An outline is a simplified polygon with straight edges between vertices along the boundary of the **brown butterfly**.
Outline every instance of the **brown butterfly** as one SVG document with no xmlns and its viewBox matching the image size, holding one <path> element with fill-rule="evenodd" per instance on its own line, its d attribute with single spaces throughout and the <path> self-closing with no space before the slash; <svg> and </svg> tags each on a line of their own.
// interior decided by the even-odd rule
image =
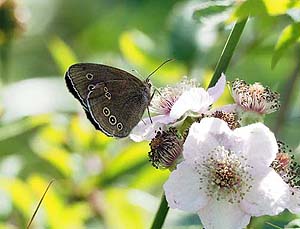
<svg viewBox="0 0 300 229">
<path fill-rule="evenodd" d="M 151 85 L 149 77 L 163 65 L 172 60 L 167 60 L 157 68 L 143 81 L 142 81 L 133 75 L 123 70 L 106 65 L 89 63 L 80 63 L 70 66 L 65 75 L 65 79 L 67 87 L 74 97 L 78 99 L 86 112 L 87 117 L 96 128 L 104 133 L 108 136 L 112 136 L 121 138 L 128 136 L 131 131 L 138 123 L 141 119 L 152 98 L 151 93 Z"/>
</svg>

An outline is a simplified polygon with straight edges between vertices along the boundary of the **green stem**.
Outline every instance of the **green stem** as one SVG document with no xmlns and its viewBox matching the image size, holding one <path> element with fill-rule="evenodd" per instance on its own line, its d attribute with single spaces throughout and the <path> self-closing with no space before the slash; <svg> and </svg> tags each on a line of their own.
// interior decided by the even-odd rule
<svg viewBox="0 0 300 229">
<path fill-rule="evenodd" d="M 0 82 L 0 87 L 2 83 L 3 84 L 4 84 L 8 82 L 9 76 L 8 77 L 9 71 L 8 72 L 9 66 L 9 59 L 11 48 L 11 42 L 9 42 L 3 45 L 0 45 L 0 75 L 1 73 Z"/>
<path fill-rule="evenodd" d="M 295 91 L 297 85 L 297 81 L 300 76 L 300 49 L 299 45 L 296 49 L 296 53 L 297 55 L 295 59 L 297 60 L 296 66 L 288 78 L 281 97 L 281 105 L 274 129 L 275 136 L 281 136 L 280 133 L 282 128 L 285 124 L 286 114 L 288 114 L 291 106 L 294 91 Z"/>
<path fill-rule="evenodd" d="M 233 55 L 235 49 L 237 45 L 244 28 L 248 18 L 236 23 L 229 36 L 226 42 L 225 46 L 219 59 L 213 76 L 208 87 L 209 88 L 215 85 L 218 80 L 221 76 L 222 73 L 225 73 L 231 59 Z"/>
<path fill-rule="evenodd" d="M 225 46 L 219 59 L 213 76 L 210 82 L 209 87 L 210 87 L 214 86 L 216 82 L 217 82 L 221 75 L 221 73 L 225 73 L 238 42 L 242 33 L 248 18 L 236 23 L 229 36 L 229 37 L 226 42 Z M 163 194 L 160 205 L 153 222 L 151 229 L 160 229 L 162 226 L 164 222 L 169 209 L 168 204 L 166 200 L 165 195 Z"/>
<path fill-rule="evenodd" d="M 151 229 L 160 229 L 164 223 L 165 219 L 169 209 L 168 204 L 164 193 L 162 196 L 160 205 L 155 217 L 155 218 L 152 224 Z"/>
</svg>

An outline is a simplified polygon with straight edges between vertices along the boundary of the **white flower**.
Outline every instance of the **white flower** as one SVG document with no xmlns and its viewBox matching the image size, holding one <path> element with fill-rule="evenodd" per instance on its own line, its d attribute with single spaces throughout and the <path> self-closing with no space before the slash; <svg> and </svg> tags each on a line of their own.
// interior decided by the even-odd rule
<svg viewBox="0 0 300 229">
<path fill-rule="evenodd" d="M 168 86 L 159 90 L 159 92 L 155 94 L 153 98 L 149 107 L 151 112 L 152 112 L 158 115 L 165 115 L 169 114 L 174 104 L 182 94 L 183 92 L 187 91 L 192 88 L 196 88 L 197 87 L 197 83 L 194 79 L 188 80 L 185 76 L 183 80 L 172 87 Z"/>
<path fill-rule="evenodd" d="M 287 207 L 288 210 L 294 214 L 299 214 L 300 212 L 300 191 L 299 187 L 290 187 L 290 198 L 289 205 Z"/>
<path fill-rule="evenodd" d="M 272 163 L 271 166 L 282 178 L 285 183 L 289 185 L 289 194 L 290 200 L 286 208 L 293 213 L 296 214 L 300 213 L 300 164 L 295 160 L 294 155 L 288 154 L 292 152 L 286 144 L 282 142 L 278 141 L 278 152 L 275 159 Z"/>
<path fill-rule="evenodd" d="M 195 81 L 189 81 L 185 80 L 174 87 L 169 87 L 163 88 L 160 92 L 156 94 L 152 100 L 150 108 L 151 111 L 158 115 L 151 117 L 153 122 L 151 123 L 148 117 L 143 120 L 131 131 L 130 138 L 135 141 L 151 140 L 155 135 L 155 131 L 159 128 L 164 129 L 165 125 L 176 122 L 180 120 L 184 120 L 186 116 L 197 116 L 208 111 L 212 103 L 216 101 L 220 97 L 224 90 L 226 83 L 226 78 L 224 74 L 222 75 L 214 87 L 208 89 L 207 91 L 201 87 L 197 87 Z"/>
<path fill-rule="evenodd" d="M 278 148 L 274 135 L 265 125 L 258 123 L 231 130 L 226 123 L 222 120 L 214 118 L 203 118 L 200 123 L 194 123 L 190 128 L 189 133 L 183 147 L 183 155 L 184 159 L 171 174 L 164 186 L 166 197 L 170 207 L 192 212 L 197 212 L 205 228 L 227 229 L 242 228 L 248 224 L 251 216 L 271 215 L 275 215 L 283 211 L 288 200 L 288 186 L 274 170 L 270 167 L 271 163 L 275 158 Z"/>
<path fill-rule="evenodd" d="M 279 100 L 279 94 L 275 92 L 271 91 L 271 89 L 267 87 L 263 87 L 260 83 L 249 84 L 242 80 L 236 79 L 232 84 L 232 95 L 234 99 L 238 106 L 242 108 L 243 110 L 255 112 L 261 114 L 268 114 L 273 112 L 279 109 L 280 105 Z"/>
</svg>

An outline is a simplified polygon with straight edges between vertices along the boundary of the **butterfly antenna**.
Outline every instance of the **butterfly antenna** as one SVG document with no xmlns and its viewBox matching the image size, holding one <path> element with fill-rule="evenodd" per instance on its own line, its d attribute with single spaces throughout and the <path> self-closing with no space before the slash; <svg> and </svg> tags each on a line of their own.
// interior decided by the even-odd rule
<svg viewBox="0 0 300 229">
<path fill-rule="evenodd" d="M 173 59 L 169 59 L 165 61 L 161 64 L 152 72 L 147 76 L 146 81 L 158 70 L 164 65 L 169 62 L 175 60 Z"/>
<path fill-rule="evenodd" d="M 40 206 L 47 192 L 51 185 L 54 181 L 55 180 L 51 180 L 48 185 L 46 189 L 43 194 L 43 195 L 40 200 L 30 220 L 26 228 L 27 229 L 29 229 L 32 223 L 34 218 L 37 213 Z"/>
</svg>

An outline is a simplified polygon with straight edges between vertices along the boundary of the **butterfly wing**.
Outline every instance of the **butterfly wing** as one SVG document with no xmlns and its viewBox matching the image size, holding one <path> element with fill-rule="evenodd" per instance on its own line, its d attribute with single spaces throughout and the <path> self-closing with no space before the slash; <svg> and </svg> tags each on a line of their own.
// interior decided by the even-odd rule
<svg viewBox="0 0 300 229">
<path fill-rule="evenodd" d="M 95 88 L 88 93 L 87 100 L 87 106 L 91 116 L 91 121 L 94 125 L 97 128 L 109 136 L 122 137 L 127 137 L 135 125 L 136 126 L 142 117 L 144 112 L 150 101 L 150 88 L 145 84 L 139 85 L 135 84 L 129 80 L 111 80 L 104 83 L 97 84 Z"/>
<path fill-rule="evenodd" d="M 100 130 L 109 136 L 124 137 L 128 135 L 134 126 L 138 123 L 150 101 L 150 85 L 143 82 L 131 74 L 123 70 L 108 66 L 99 64 L 85 63 L 71 65 L 65 76 L 66 85 L 75 98 L 79 100 L 85 110 L 87 117 L 95 127 L 96 129 Z"/>
<path fill-rule="evenodd" d="M 136 84 L 142 85 L 141 81 L 131 74 L 123 70 L 105 65 L 89 63 L 79 63 L 71 66 L 69 68 L 65 75 L 66 84 L 69 90 L 73 95 L 82 105 L 86 110 L 87 108 L 86 99 L 89 92 L 88 88 L 89 89 L 93 88 L 96 84 L 109 81 L 110 80 L 116 80 L 129 79 Z"/>
</svg>

